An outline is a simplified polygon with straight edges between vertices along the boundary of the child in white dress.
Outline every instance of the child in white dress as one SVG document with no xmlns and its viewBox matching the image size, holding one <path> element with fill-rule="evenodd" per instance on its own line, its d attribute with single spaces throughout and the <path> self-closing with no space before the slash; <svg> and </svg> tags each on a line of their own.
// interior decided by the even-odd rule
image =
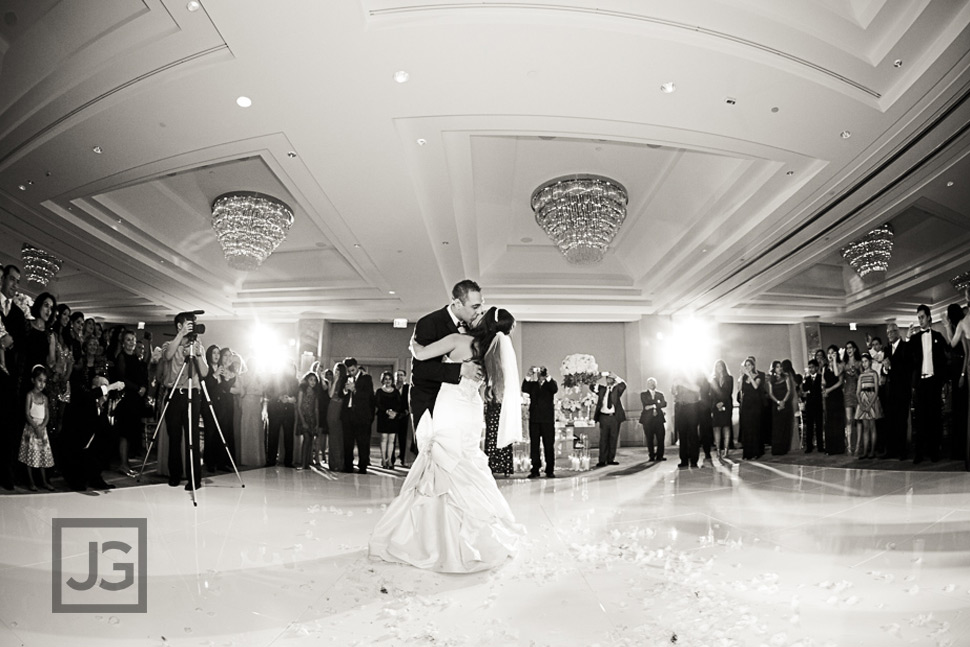
<svg viewBox="0 0 970 647">
<path fill-rule="evenodd" d="M 43 393 L 47 380 L 47 369 L 39 364 L 32 369 L 31 378 L 33 386 L 26 399 L 27 422 L 24 429 L 18 460 L 28 467 L 29 490 L 38 491 L 34 481 L 33 468 L 40 468 L 41 486 L 50 491 L 55 490 L 47 479 L 46 468 L 53 467 L 54 462 L 46 427 L 49 417 L 49 409 L 47 397 Z"/>
</svg>

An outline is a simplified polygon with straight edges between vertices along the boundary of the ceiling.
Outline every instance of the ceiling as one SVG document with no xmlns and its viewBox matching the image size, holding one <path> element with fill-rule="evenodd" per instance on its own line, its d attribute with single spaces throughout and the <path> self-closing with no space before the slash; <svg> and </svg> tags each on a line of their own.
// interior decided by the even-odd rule
<svg viewBox="0 0 970 647">
<path fill-rule="evenodd" d="M 481 282 L 487 299 L 533 321 L 634 321 L 646 315 L 698 315 L 724 321 L 772 322 L 908 320 L 919 302 L 939 308 L 959 299 L 948 280 L 970 266 L 970 0 L 673 0 L 443 1 L 169 0 L 0 0 L 0 260 L 18 262 L 24 241 L 64 258 L 64 267 L 49 287 L 64 303 L 110 321 L 158 321 L 184 309 L 203 309 L 213 318 L 384 320 L 415 317 L 446 302 L 451 284 L 467 276 Z M 532 190 L 549 179 L 578 172 L 609 176 L 629 192 L 628 217 L 601 264 L 569 265 L 539 228 L 529 207 Z M 286 240 L 258 270 L 247 273 L 228 268 L 209 222 L 213 198 L 234 189 L 266 192 L 292 205 L 296 220 Z M 896 230 L 890 271 L 859 278 L 840 258 L 840 247 L 886 221 Z M 235 104 L 243 94 L 253 100 L 247 109 Z"/>
</svg>

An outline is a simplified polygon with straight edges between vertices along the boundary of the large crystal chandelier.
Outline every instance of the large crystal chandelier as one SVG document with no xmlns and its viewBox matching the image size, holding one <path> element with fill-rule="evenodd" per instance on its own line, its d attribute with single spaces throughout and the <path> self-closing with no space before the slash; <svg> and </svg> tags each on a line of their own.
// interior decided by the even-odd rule
<svg viewBox="0 0 970 647">
<path fill-rule="evenodd" d="M 864 236 L 841 249 L 842 256 L 861 277 L 873 272 L 887 272 L 893 246 L 894 231 L 891 225 L 887 223 L 871 231 Z"/>
<path fill-rule="evenodd" d="M 239 191 L 224 194 L 215 199 L 212 206 L 212 226 L 222 246 L 223 252 L 231 268 L 249 271 L 257 269 L 285 238 L 294 220 L 292 209 L 280 200 L 260 193 Z"/>
<path fill-rule="evenodd" d="M 592 264 L 601 261 L 607 249 L 625 218 L 628 198 L 626 190 L 620 183 L 606 177 L 591 175 L 573 175 L 553 179 L 537 188 L 532 194 L 531 203 L 538 224 L 557 246 L 568 262 L 576 264 Z"/>
<path fill-rule="evenodd" d="M 951 284 L 958 293 L 964 293 L 970 286 L 970 271 L 966 271 L 959 275 L 952 278 L 951 280 Z"/>
<path fill-rule="evenodd" d="M 22 257 L 26 279 L 45 287 L 61 268 L 62 261 L 48 252 L 24 243 L 22 247 Z"/>
</svg>

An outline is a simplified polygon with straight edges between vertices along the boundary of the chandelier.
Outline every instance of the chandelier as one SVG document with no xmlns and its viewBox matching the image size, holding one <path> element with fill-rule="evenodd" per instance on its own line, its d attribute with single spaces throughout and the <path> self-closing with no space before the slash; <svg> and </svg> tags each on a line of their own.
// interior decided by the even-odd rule
<svg viewBox="0 0 970 647">
<path fill-rule="evenodd" d="M 592 264 L 600 262 L 626 216 L 627 192 L 621 184 L 609 178 L 593 175 L 572 175 L 553 179 L 537 188 L 532 194 L 531 203 L 537 223 L 556 245 L 569 263 L 580 264 Z"/>
<path fill-rule="evenodd" d="M 44 286 L 54 277 L 61 268 L 62 261 L 48 252 L 24 243 L 22 247 L 22 257 L 26 279 Z"/>
<path fill-rule="evenodd" d="M 966 271 L 961 274 L 951 279 L 951 284 L 957 292 L 964 293 L 970 286 L 970 271 Z"/>
<path fill-rule="evenodd" d="M 894 231 L 891 225 L 887 223 L 871 231 L 864 236 L 841 249 L 842 256 L 857 273 L 861 278 L 872 272 L 887 272 L 893 246 Z"/>
<path fill-rule="evenodd" d="M 250 271 L 257 269 L 285 238 L 294 220 L 292 209 L 280 200 L 260 193 L 239 191 L 223 194 L 216 198 L 212 205 L 212 226 L 220 242 L 229 266 L 235 269 Z"/>
</svg>

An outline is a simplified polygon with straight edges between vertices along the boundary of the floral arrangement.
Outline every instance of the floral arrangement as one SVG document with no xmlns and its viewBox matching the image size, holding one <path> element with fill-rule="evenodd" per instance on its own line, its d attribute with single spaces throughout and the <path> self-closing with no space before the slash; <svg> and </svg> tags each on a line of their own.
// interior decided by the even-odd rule
<svg viewBox="0 0 970 647">
<path fill-rule="evenodd" d="M 563 386 L 567 388 L 571 388 L 586 384 L 587 385 L 595 383 L 599 379 L 598 366 L 595 359 L 592 355 L 582 354 L 571 354 L 564 358 L 561 364 L 561 373 L 563 377 Z"/>
<path fill-rule="evenodd" d="M 584 419 L 588 418 L 591 414 L 593 407 L 595 407 L 597 398 L 593 393 L 589 392 L 582 398 L 576 398 L 564 397 L 559 399 L 557 403 L 561 419 L 574 419 L 578 417 Z M 575 414 L 583 414 L 579 417 Z"/>
<path fill-rule="evenodd" d="M 33 299 L 23 292 L 19 292 L 14 296 L 13 301 L 20 309 L 24 313 L 27 320 L 33 320 L 34 318 L 31 312 L 31 308 L 34 302 Z"/>
</svg>

